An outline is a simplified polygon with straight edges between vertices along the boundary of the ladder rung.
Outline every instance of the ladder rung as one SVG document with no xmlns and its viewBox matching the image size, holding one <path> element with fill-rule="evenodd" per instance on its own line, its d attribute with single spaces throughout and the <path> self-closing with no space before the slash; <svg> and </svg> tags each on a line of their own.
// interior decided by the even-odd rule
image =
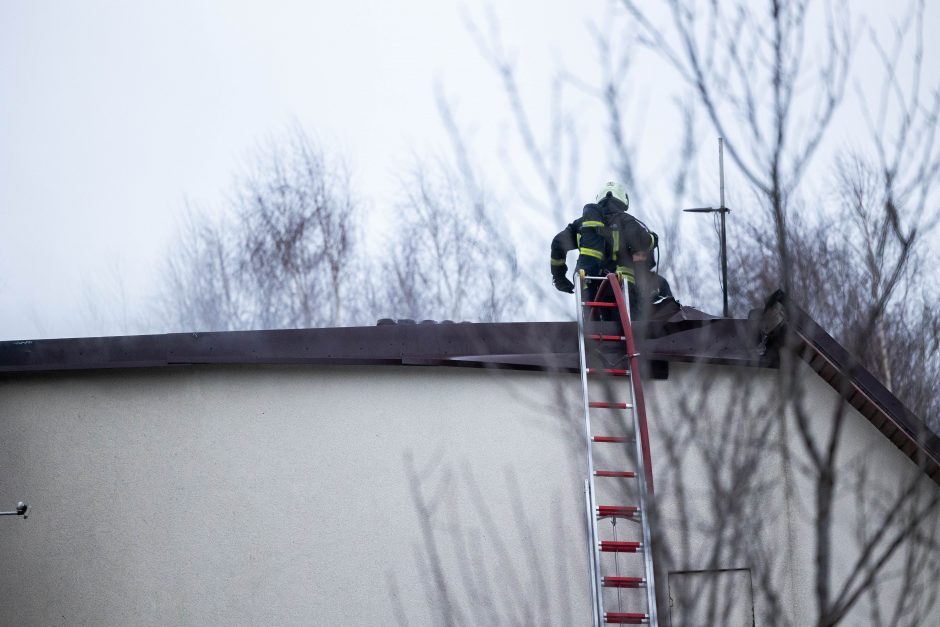
<svg viewBox="0 0 940 627">
<path fill-rule="evenodd" d="M 626 340 L 625 336 L 619 335 L 592 334 L 591 334 L 587 335 L 588 339 L 600 341 L 624 341 Z"/>
<path fill-rule="evenodd" d="M 637 474 L 633 471 L 620 471 L 598 470 L 594 470 L 594 476 L 597 477 L 628 478 L 635 478 Z"/>
<path fill-rule="evenodd" d="M 645 578 L 639 577 L 607 576 L 602 578 L 603 587 L 612 588 L 639 588 L 645 586 Z"/>
<path fill-rule="evenodd" d="M 594 408 L 622 409 L 628 409 L 632 407 L 632 405 L 625 403 L 614 403 L 603 401 L 589 401 L 589 407 Z"/>
<path fill-rule="evenodd" d="M 587 368 L 587 373 L 593 375 L 604 374 L 610 376 L 615 376 L 624 377 L 629 376 L 630 372 L 629 370 L 623 369 L 603 368 L 601 369 L 590 367 L 592 368 Z"/>
<path fill-rule="evenodd" d="M 602 541 L 599 543 L 601 552 L 634 553 L 642 551 L 642 543 L 634 541 Z"/>
<path fill-rule="evenodd" d="M 639 511 L 639 507 L 633 506 L 621 506 L 599 505 L 596 509 L 596 514 L 598 518 L 610 517 L 629 518 L 635 517 Z"/>
<path fill-rule="evenodd" d="M 595 301 L 583 301 L 583 305 L 587 307 L 610 308 L 614 308 L 618 307 L 616 303 Z"/>
<path fill-rule="evenodd" d="M 644 624 L 648 623 L 648 615 L 644 613 L 632 613 L 610 612 L 605 612 L 604 617 L 605 622 L 613 624 Z"/>
<path fill-rule="evenodd" d="M 602 443 L 625 443 L 630 441 L 628 437 L 624 436 L 593 436 L 592 439 L 593 442 Z"/>
</svg>

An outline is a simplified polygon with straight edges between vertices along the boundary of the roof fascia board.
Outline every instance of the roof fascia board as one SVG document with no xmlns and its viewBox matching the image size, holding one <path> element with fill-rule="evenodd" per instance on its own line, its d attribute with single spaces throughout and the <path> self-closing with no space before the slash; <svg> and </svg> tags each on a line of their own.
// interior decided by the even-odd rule
<svg viewBox="0 0 940 627">
<path fill-rule="evenodd" d="M 928 430 L 921 419 L 912 412 L 851 355 L 841 344 L 830 335 L 803 310 L 794 306 L 797 316 L 793 327 L 800 344 L 796 347 L 800 357 L 829 385 L 848 403 L 854 407 L 936 482 L 940 485 L 940 438 Z"/>
</svg>

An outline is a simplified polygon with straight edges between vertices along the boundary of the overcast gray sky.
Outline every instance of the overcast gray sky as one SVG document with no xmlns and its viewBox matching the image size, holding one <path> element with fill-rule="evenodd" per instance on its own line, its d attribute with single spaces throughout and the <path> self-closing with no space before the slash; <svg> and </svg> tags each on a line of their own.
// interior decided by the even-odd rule
<svg viewBox="0 0 940 627">
<path fill-rule="evenodd" d="M 498 167 L 498 137 L 507 117 L 501 92 L 466 31 L 465 15 L 483 19 L 486 4 L 453 0 L 309 2 L 63 0 L 58 2 L 0 0 L 0 340 L 128 332 L 126 328 L 96 329 L 88 309 L 89 294 L 106 311 L 127 306 L 131 318 L 139 316 L 152 294 L 156 272 L 188 200 L 208 208 L 221 206 L 224 191 L 253 147 L 296 121 L 348 161 L 368 203 L 377 212 L 386 211 L 408 156 L 444 149 L 445 141 L 435 107 L 434 83 L 441 84 L 473 141 L 475 156 Z M 603 21 L 616 10 L 608 1 L 555 2 L 516 0 L 492 5 L 523 71 L 523 92 L 544 105 L 549 79 L 559 64 L 593 79 L 595 54 L 585 25 Z M 636 87 L 651 92 L 654 102 L 645 101 L 643 149 L 651 164 L 666 159 L 663 137 L 673 132 L 674 119 L 660 112 L 673 86 L 652 61 L 637 70 Z M 608 177 L 602 155 L 588 152 L 584 193 Z M 890 12 L 881 3 L 868 0 L 851 5 L 878 23 Z M 934 84 L 939 76 L 936 38 L 928 42 L 926 79 Z M 850 103 L 834 134 L 844 138 L 858 121 Z M 938 31 L 938 2 L 929 2 L 927 33 Z M 126 290 L 123 305 L 115 296 L 119 284 Z M 545 224 L 546 234 L 564 225 Z M 534 106 L 536 121 L 546 112 Z M 701 158 L 714 161 L 711 148 Z"/>
</svg>

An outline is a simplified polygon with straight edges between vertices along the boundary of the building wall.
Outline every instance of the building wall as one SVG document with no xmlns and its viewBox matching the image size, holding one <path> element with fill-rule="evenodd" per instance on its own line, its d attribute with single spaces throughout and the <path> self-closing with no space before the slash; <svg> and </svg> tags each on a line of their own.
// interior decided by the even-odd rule
<svg viewBox="0 0 940 627">
<path fill-rule="evenodd" d="M 677 588 L 696 592 L 683 600 L 675 595 L 672 601 L 707 610 L 703 597 L 713 602 L 713 612 L 739 606 L 742 596 L 752 595 L 756 625 L 812 625 L 818 613 L 816 597 L 816 547 L 820 536 L 816 527 L 816 476 L 793 410 L 793 399 L 799 398 L 813 444 L 825 455 L 838 407 L 845 411 L 839 436 L 832 529 L 825 541 L 831 548 L 830 586 L 833 599 L 856 570 L 858 558 L 902 490 L 912 487 L 912 497 L 882 536 L 881 548 L 911 516 L 910 508 L 936 498 L 938 487 L 926 477 L 868 421 L 847 404 L 806 365 L 798 361 L 799 385 L 794 391 L 782 388 L 780 371 L 672 364 L 669 381 L 648 384 L 660 521 L 669 550 L 660 579 L 668 589 L 670 577 L 677 580 Z M 930 624 L 930 616 L 940 615 L 935 582 L 940 572 L 940 555 L 928 545 L 939 540 L 940 512 L 935 507 L 919 529 L 920 541 L 902 545 L 843 621 L 847 625 Z M 910 604 L 894 615 L 899 598 Z M 697 590 L 690 583 L 691 573 L 698 575 Z M 747 570 L 749 577 L 730 575 Z"/>
<path fill-rule="evenodd" d="M 532 373 L 397 367 L 202 367 L 8 377 L 0 382 L 0 494 L 5 501 L 27 500 L 33 508 L 28 520 L 0 517 L 0 624 L 64 625 L 185 624 L 379 625 L 426 624 L 460 613 L 468 624 L 547 622 L 572 625 L 590 614 L 580 457 L 574 457 L 547 376 Z"/>
<path fill-rule="evenodd" d="M 0 518 L 0 624 L 443 624 L 588 624 L 591 616 L 585 533 L 579 385 L 577 376 L 430 367 L 206 367 L 9 376 L 0 380 L 0 507 L 25 499 L 34 507 L 28 520 Z M 696 586 L 732 603 L 736 622 L 751 602 L 757 625 L 775 624 L 775 615 L 795 624 L 812 613 L 811 542 L 806 528 L 812 512 L 812 487 L 798 469 L 799 450 L 793 432 L 761 429 L 762 419 L 777 426 L 774 371 L 672 364 L 670 380 L 647 382 L 659 505 L 671 555 L 661 585 L 667 591 L 672 570 L 676 599 Z M 910 474 L 912 464 L 851 409 L 845 432 L 846 450 L 877 463 L 882 484 Z M 806 368 L 808 401 L 822 416 L 838 397 Z M 634 497 L 618 482 L 599 482 L 599 502 L 632 505 Z M 613 413 L 595 421 L 595 432 L 622 433 L 631 428 Z M 841 526 L 835 539 L 840 565 L 848 562 L 856 544 Z M 618 469 L 628 462 L 615 450 L 600 452 L 596 467 Z M 742 463 L 760 481 L 735 494 Z M 839 524 L 850 529 L 857 516 L 846 497 Z M 638 558 L 620 557 L 622 575 L 637 572 Z M 621 521 L 620 539 L 637 538 L 638 527 Z M 732 550 L 742 532 L 751 533 L 747 551 Z M 760 578 L 767 575 L 777 598 L 762 593 Z M 766 448 L 752 460 L 746 452 L 757 442 Z M 642 602 L 626 593 L 624 612 Z M 721 450 L 737 462 L 720 469 Z"/>
</svg>

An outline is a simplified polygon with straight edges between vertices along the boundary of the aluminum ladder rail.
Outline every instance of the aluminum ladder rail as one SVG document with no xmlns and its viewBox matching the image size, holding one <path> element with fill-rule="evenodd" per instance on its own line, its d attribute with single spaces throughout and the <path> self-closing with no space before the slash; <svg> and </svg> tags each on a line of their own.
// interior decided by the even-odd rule
<svg viewBox="0 0 940 627">
<path fill-rule="evenodd" d="M 604 277 L 585 276 L 583 270 L 577 280 L 577 309 L 580 367 L 583 401 L 588 477 L 585 481 L 585 498 L 588 521 L 594 624 L 641 624 L 658 625 L 650 524 L 647 507 L 653 493 L 652 467 L 644 401 L 629 310 L 619 277 L 612 273 Z M 595 481 L 599 479 L 634 479 L 639 506 L 615 505 L 598 505 Z M 592 409 L 631 410 L 633 435 L 594 435 L 592 428 Z M 628 368 L 588 368 L 586 342 L 623 342 Z M 646 588 L 647 612 L 624 612 L 621 606 L 615 612 L 605 612 L 603 594 L 604 588 Z M 625 553 L 639 553 L 643 555 L 644 577 L 603 576 L 601 561 L 602 553 L 624 553 Z M 627 403 L 589 399 L 589 376 L 625 377 L 629 379 Z M 626 444 L 627 457 L 633 460 L 635 470 L 599 470 L 594 467 L 594 444 Z M 593 312 L 602 309 L 615 310 L 622 326 L 622 335 L 603 335 L 599 333 L 588 333 L 584 314 L 585 308 Z M 610 519 L 615 534 L 617 518 L 641 523 L 642 542 L 605 540 L 600 537 L 599 521 Z M 584 301 L 583 290 L 585 280 L 601 281 L 593 301 Z M 599 301 L 606 288 L 614 298 L 612 302 Z"/>
</svg>

